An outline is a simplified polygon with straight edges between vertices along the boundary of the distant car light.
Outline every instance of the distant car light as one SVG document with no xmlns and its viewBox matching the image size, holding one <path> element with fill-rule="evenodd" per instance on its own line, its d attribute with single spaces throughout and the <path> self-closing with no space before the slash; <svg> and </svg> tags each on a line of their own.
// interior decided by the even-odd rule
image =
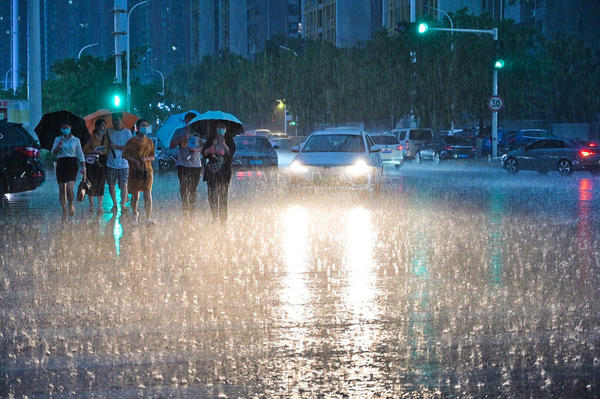
<svg viewBox="0 0 600 399">
<path fill-rule="evenodd" d="M 369 168 L 364 160 L 359 160 L 352 165 L 347 167 L 347 172 L 353 176 L 364 176 L 368 174 L 369 170 Z"/>
<path fill-rule="evenodd" d="M 400 143 L 400 146 L 399 144 L 397 148 L 399 151 L 403 151 L 403 147 Z"/>
<path fill-rule="evenodd" d="M 583 157 L 586 157 L 596 154 L 594 151 L 585 150 L 581 150 L 580 153 Z"/>
<path fill-rule="evenodd" d="M 307 172 L 308 169 L 301 163 L 299 161 L 295 160 L 290 164 L 290 170 L 294 173 L 298 173 L 298 174 Z"/>
</svg>

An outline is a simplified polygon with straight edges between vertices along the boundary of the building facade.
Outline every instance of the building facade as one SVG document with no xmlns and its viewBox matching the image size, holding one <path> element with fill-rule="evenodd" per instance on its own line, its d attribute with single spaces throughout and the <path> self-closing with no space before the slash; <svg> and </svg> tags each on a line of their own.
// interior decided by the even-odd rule
<svg viewBox="0 0 600 399">
<path fill-rule="evenodd" d="M 368 40 L 383 27 L 383 0 L 302 0 L 302 37 L 311 40 L 325 40 L 341 47 L 349 47 Z"/>
<path fill-rule="evenodd" d="M 226 0 L 193 0 L 192 9 L 192 59 L 201 60 L 204 55 L 214 55 L 221 51 L 229 51 L 236 54 L 251 57 L 265 49 L 267 41 L 275 37 L 298 37 L 300 26 L 300 0 L 248 0 L 244 1 Z"/>
</svg>

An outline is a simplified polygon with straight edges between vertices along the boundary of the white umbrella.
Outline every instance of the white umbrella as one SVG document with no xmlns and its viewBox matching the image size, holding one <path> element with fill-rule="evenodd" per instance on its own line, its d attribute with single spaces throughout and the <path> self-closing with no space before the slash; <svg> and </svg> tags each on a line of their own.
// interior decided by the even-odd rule
<svg viewBox="0 0 600 399">
<path fill-rule="evenodd" d="M 194 113 L 197 117 L 201 113 L 193 109 L 182 113 L 176 114 L 170 116 L 156 133 L 156 136 L 162 145 L 162 147 L 166 147 L 168 148 L 173 135 L 176 130 L 185 126 L 185 116 L 189 113 Z"/>
</svg>

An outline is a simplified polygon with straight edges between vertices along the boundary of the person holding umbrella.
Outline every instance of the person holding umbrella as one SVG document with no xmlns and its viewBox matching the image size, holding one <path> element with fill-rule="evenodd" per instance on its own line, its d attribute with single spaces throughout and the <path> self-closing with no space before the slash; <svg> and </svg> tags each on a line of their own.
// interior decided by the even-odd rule
<svg viewBox="0 0 600 399">
<path fill-rule="evenodd" d="M 73 189 L 77 175 L 78 169 L 78 162 L 81 167 L 82 176 L 86 176 L 86 170 L 82 148 L 80 139 L 71 134 L 71 126 L 65 123 L 60 126 L 61 135 L 55 138 L 51 151 L 58 159 L 56 169 L 56 175 L 59 188 L 59 199 L 63 211 L 62 218 L 63 222 L 67 217 L 67 212 L 71 217 L 76 212 L 73 204 L 74 196 Z"/>
<path fill-rule="evenodd" d="M 109 129 L 107 133 L 109 149 L 106 174 L 109 187 L 109 191 L 113 204 L 112 211 L 117 213 L 116 184 L 118 183 L 121 193 L 121 208 L 122 214 L 125 210 L 125 206 L 128 198 L 128 185 L 129 165 L 127 160 L 121 156 L 128 140 L 132 138 L 132 134 L 130 130 L 123 126 L 121 113 L 112 113 L 112 120 L 113 128 Z"/>
<path fill-rule="evenodd" d="M 232 162 L 235 151 L 235 144 L 232 134 L 227 134 L 227 125 L 222 121 L 217 121 L 214 129 L 209 128 L 209 132 L 207 140 L 203 147 L 203 154 L 207 162 L 204 174 L 204 180 L 207 184 L 208 192 L 208 199 L 214 223 L 218 220 L 224 223 L 227 221 L 227 211 L 228 191 L 232 173 Z"/>
<path fill-rule="evenodd" d="M 83 151 L 85 155 L 87 176 L 91 184 L 91 190 L 88 195 L 90 208 L 90 211 L 93 211 L 93 197 L 97 197 L 97 213 L 102 214 L 102 205 L 106 179 L 105 170 L 106 156 L 108 153 L 108 138 L 106 134 L 107 123 L 102 119 L 95 120 L 95 128 L 90 138 L 83 148 Z"/>
<path fill-rule="evenodd" d="M 194 112 L 190 112 L 185 115 L 184 120 L 186 125 L 176 130 L 170 142 L 170 148 L 174 148 L 179 147 L 176 165 L 180 184 L 180 194 L 184 213 L 192 211 L 195 203 L 199 181 L 200 181 L 202 169 L 202 150 L 199 136 L 192 137 L 192 130 L 189 124 L 196 116 Z"/>
<path fill-rule="evenodd" d="M 140 119 L 135 123 L 136 135 L 127 141 L 123 151 L 123 158 L 127 160 L 130 166 L 129 171 L 129 191 L 131 194 L 131 206 L 134 218 L 134 224 L 137 225 L 138 221 L 138 204 L 139 192 L 142 191 L 144 195 L 144 201 L 146 216 L 146 226 L 151 226 L 155 224 L 152 218 L 152 196 L 153 174 L 152 163 L 155 158 L 155 151 L 154 142 L 145 135 L 151 133 L 151 128 L 149 122 L 144 119 Z"/>
</svg>

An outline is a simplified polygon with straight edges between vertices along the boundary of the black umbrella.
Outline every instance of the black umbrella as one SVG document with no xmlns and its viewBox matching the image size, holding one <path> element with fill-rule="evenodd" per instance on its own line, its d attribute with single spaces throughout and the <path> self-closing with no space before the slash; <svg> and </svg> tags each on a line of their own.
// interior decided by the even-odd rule
<svg viewBox="0 0 600 399">
<path fill-rule="evenodd" d="M 231 114 L 220 111 L 208 111 L 191 120 L 189 124 L 193 130 L 201 134 L 202 136 L 207 137 L 210 131 L 215 131 L 217 122 L 221 122 L 225 124 L 227 128 L 227 134 L 233 136 L 244 133 L 243 123 L 238 118 Z"/>
<path fill-rule="evenodd" d="M 86 126 L 85 120 L 69 111 L 63 110 L 44 114 L 41 120 L 34 130 L 38 136 L 41 147 L 50 150 L 56 137 L 60 135 L 60 126 L 63 124 L 69 124 L 71 127 L 71 133 L 80 139 L 82 146 L 90 139 L 90 136 Z"/>
</svg>

